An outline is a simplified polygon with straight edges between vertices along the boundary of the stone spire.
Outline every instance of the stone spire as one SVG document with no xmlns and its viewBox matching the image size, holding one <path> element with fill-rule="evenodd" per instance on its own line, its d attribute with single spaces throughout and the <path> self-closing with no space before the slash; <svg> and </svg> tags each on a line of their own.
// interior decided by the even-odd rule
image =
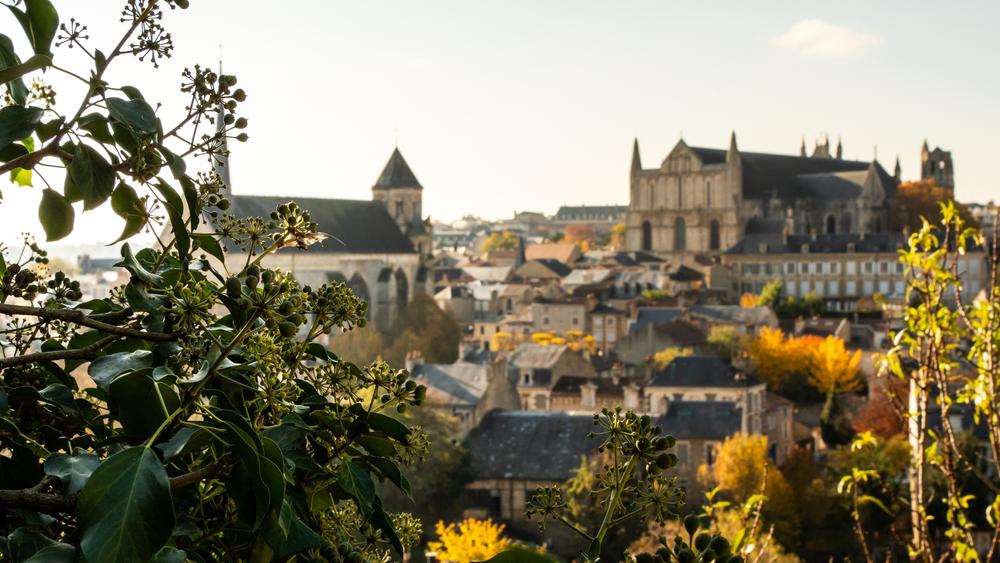
<svg viewBox="0 0 1000 563">
<path fill-rule="evenodd" d="M 800 149 L 800 156 L 805 157 L 807 156 L 807 151 L 805 141 L 803 136 L 801 140 Z"/>
<path fill-rule="evenodd" d="M 836 159 L 842 159 L 843 152 L 842 147 L 842 143 L 840 137 L 838 137 L 838 140 L 836 148 Z"/>
<path fill-rule="evenodd" d="M 894 177 L 897 181 L 901 179 L 901 168 L 900 161 L 898 155 L 896 157 L 894 171 Z"/>
<path fill-rule="evenodd" d="M 230 175 L 229 154 L 225 122 L 225 108 L 221 102 L 217 105 L 215 120 L 215 129 L 220 138 L 219 144 L 213 156 L 213 168 L 224 184 L 227 189 L 232 190 Z M 222 62 L 220 56 L 219 67 L 219 76 L 222 76 Z"/>
<path fill-rule="evenodd" d="M 737 144 L 736 138 L 735 131 L 732 131 L 731 134 L 730 142 L 726 157 L 726 163 L 734 162 L 738 162 L 740 159 Z"/>
<path fill-rule="evenodd" d="M 641 160 L 638 142 L 637 137 L 634 140 L 632 156 L 631 165 L 631 174 L 634 176 L 642 169 Z"/>
</svg>

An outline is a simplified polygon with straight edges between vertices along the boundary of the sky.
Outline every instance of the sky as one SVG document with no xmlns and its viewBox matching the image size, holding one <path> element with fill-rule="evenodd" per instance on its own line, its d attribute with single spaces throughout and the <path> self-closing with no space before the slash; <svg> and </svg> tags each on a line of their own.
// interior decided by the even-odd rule
<svg viewBox="0 0 1000 563">
<path fill-rule="evenodd" d="M 644 167 L 655 168 L 681 137 L 691 145 L 725 148 L 734 130 L 741 150 L 795 154 L 803 137 L 809 146 L 822 135 L 842 140 L 846 158 L 878 158 L 889 171 L 898 154 L 905 179 L 919 177 L 919 148 L 924 139 L 953 153 L 958 199 L 965 201 L 1000 200 L 1000 168 L 994 155 L 1000 130 L 1000 76 L 998 69 L 1000 3 L 993 1 L 933 2 L 915 1 L 679 1 L 429 0 L 297 0 L 293 2 L 193 0 L 191 9 L 168 12 L 165 24 L 175 43 L 174 55 L 154 71 L 151 64 L 129 61 L 111 73 L 111 82 L 137 84 L 166 120 L 181 111 L 180 71 L 191 64 L 217 65 L 221 48 L 225 73 L 234 73 L 249 96 L 239 112 L 250 120 L 248 143 L 231 145 L 231 174 L 234 193 L 364 199 L 396 144 L 424 187 L 424 213 L 444 221 L 470 214 L 501 219 L 520 209 L 554 213 L 561 204 L 626 204 L 632 140 L 638 137 Z M 42 187 L 19 188 L 0 179 L 0 240 L 8 241 L 22 231 L 40 231 L 34 216 Z M 64 21 L 73 16 L 89 27 L 91 45 L 108 50 L 125 24 L 118 23 L 117 2 L 56 1 Z M 117 237 L 123 223 L 107 210 L 77 212 L 77 229 L 65 244 L 107 243 Z M 71 80 L 51 70 L 45 76 L 68 106 L 78 95 Z M 80 50 L 56 52 L 63 67 L 81 68 Z M 22 39 L 13 18 L 0 17 L 0 32 Z"/>
</svg>

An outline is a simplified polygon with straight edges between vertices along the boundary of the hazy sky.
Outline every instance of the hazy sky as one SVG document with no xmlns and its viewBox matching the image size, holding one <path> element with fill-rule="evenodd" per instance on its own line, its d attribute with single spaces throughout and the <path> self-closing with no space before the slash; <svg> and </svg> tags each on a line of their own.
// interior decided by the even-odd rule
<svg viewBox="0 0 1000 563">
<path fill-rule="evenodd" d="M 250 142 L 232 146 L 232 176 L 235 192 L 366 199 L 396 140 L 424 188 L 424 212 L 447 221 L 468 213 L 489 217 L 509 216 L 515 209 L 554 212 L 560 204 L 628 203 L 627 173 L 633 136 L 639 138 L 644 166 L 656 167 L 681 135 L 690 144 L 724 148 L 733 129 L 743 150 L 796 153 L 803 135 L 809 145 L 822 134 L 843 138 L 845 157 L 867 159 L 876 151 L 887 170 L 899 154 L 905 179 L 918 176 L 919 147 L 924 138 L 953 152 L 960 200 L 999 199 L 1000 74 L 998 70 L 1000 3 L 994 1 L 932 2 L 897 1 L 745 2 L 474 0 L 331 1 L 193 0 L 190 10 L 168 13 L 167 28 L 174 34 L 175 54 L 155 74 L 147 63 L 129 63 L 111 76 L 142 86 L 148 100 L 162 102 L 164 115 L 174 115 L 183 101 L 176 92 L 181 68 L 199 62 L 215 66 L 222 43 L 225 71 L 236 74 L 249 96 L 241 111 L 250 119 Z M 118 29 L 116 1 L 57 1 L 66 21 L 73 14 L 88 25 L 93 42 L 108 51 Z M 0 240 L 36 226 L 35 205 L 40 189 L 18 189 L 1 179 Z M 70 242 L 86 243 L 112 240 L 121 222 L 107 213 L 78 213 L 78 229 Z M 64 104 L 73 99 L 67 80 L 49 72 Z M 12 36 L 21 35 L 11 18 L 0 13 L 0 31 Z M 74 53 L 56 52 L 68 66 Z"/>
</svg>

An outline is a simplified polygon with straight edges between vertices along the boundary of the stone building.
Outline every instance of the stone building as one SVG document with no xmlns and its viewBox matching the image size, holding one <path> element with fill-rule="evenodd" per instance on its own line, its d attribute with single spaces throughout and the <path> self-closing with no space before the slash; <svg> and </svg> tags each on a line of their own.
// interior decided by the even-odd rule
<svg viewBox="0 0 1000 563">
<path fill-rule="evenodd" d="M 460 431 L 463 436 L 476 426 L 486 413 L 495 409 L 510 410 L 519 408 L 520 402 L 517 392 L 508 377 L 506 362 L 500 361 L 482 364 L 460 361 L 450 364 L 426 364 L 419 358 L 411 355 L 406 362 L 406 367 L 415 381 L 426 386 L 427 392 L 424 407 L 455 417 L 458 421 Z"/>
<path fill-rule="evenodd" d="M 649 251 L 663 255 L 675 255 L 680 260 L 691 254 L 716 254 L 734 245 L 743 235 L 749 222 L 756 218 L 779 219 L 791 233 L 802 234 L 814 231 L 826 233 L 881 232 L 889 229 L 889 212 L 899 179 L 885 171 L 879 163 L 843 159 L 841 146 L 831 155 L 828 142 L 817 146 L 812 155 L 793 156 L 739 151 L 734 132 L 727 150 L 693 147 L 681 139 L 657 168 L 646 169 L 642 167 L 637 140 L 634 145 L 630 175 L 630 200 L 626 218 L 626 249 L 633 251 Z"/>
<path fill-rule="evenodd" d="M 369 303 L 369 317 L 382 331 L 389 327 L 400 310 L 417 294 L 431 292 L 433 279 L 423 253 L 431 251 L 429 222 L 420 220 L 422 188 L 397 148 L 373 188 L 373 201 L 279 196 L 231 195 L 229 213 L 239 218 L 259 217 L 265 219 L 281 204 L 294 200 L 309 213 L 327 239 L 312 246 L 305 253 L 293 248 L 283 249 L 266 257 L 263 266 L 290 271 L 299 282 L 314 286 L 333 281 L 344 281 L 360 297 Z M 227 268 L 237 272 L 246 262 L 246 254 L 231 251 L 227 256 Z"/>
<path fill-rule="evenodd" d="M 951 152 L 943 150 L 939 146 L 930 151 L 927 141 L 925 140 L 921 148 L 921 180 L 932 180 L 936 184 L 946 189 L 953 197 L 955 185 L 954 180 L 954 170 Z"/>
</svg>

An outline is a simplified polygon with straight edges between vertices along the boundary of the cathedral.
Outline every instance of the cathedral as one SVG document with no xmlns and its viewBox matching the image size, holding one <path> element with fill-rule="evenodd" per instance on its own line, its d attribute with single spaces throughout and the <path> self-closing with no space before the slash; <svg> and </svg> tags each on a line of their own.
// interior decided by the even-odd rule
<svg viewBox="0 0 1000 563">
<path fill-rule="evenodd" d="M 319 231 L 330 236 L 304 253 L 289 247 L 264 258 L 264 265 L 289 271 L 301 283 L 316 286 L 329 281 L 343 281 L 360 297 L 369 303 L 369 318 L 379 330 L 387 330 L 400 312 L 415 295 L 430 292 L 434 278 L 430 273 L 431 227 L 429 218 L 422 218 L 422 186 L 399 151 L 395 149 L 372 188 L 372 200 L 360 200 L 231 194 L 229 213 L 239 217 L 267 217 L 279 205 L 293 200 L 309 212 Z M 227 256 L 230 268 L 239 270 L 246 258 L 234 251 Z M 225 181 L 229 186 L 227 160 L 217 168 L 225 170 Z"/>
<path fill-rule="evenodd" d="M 844 159 L 841 143 L 831 152 L 829 140 L 816 144 L 812 154 L 806 154 L 804 141 L 798 156 L 740 151 L 734 132 L 726 149 L 694 147 L 680 140 L 657 168 L 643 169 L 637 139 L 633 147 L 630 175 L 630 196 L 626 219 L 626 248 L 631 251 L 647 251 L 663 255 L 716 255 L 733 246 L 745 233 L 775 230 L 791 234 L 884 232 L 889 229 L 890 207 L 900 180 L 898 160 L 894 174 L 890 174 L 875 160 L 869 162 Z"/>
</svg>

